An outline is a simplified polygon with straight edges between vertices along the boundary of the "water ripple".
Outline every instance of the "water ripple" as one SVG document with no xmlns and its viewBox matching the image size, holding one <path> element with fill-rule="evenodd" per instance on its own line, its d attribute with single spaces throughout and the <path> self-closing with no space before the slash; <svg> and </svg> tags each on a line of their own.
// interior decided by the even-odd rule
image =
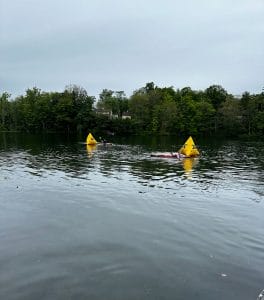
<svg viewBox="0 0 264 300">
<path fill-rule="evenodd" d="M 0 299 L 40 299 L 46 298 L 67 299 L 92 299 L 95 294 L 98 299 L 106 299 L 110 291 L 122 290 L 123 294 L 111 294 L 110 299 L 166 299 L 183 298 L 212 299 L 212 295 L 217 299 L 249 299 L 262 284 L 264 252 L 263 233 L 263 195 L 263 147 L 253 143 L 229 142 L 221 146 L 207 145 L 202 146 L 202 156 L 197 159 L 153 159 L 150 155 L 153 150 L 162 151 L 141 145 L 127 145 L 117 144 L 110 147 L 98 146 L 89 150 L 84 144 L 60 143 L 24 146 L 10 146 L 0 150 L 0 203 L 1 249 L 0 253 L 1 275 Z M 116 289 L 117 283 L 123 289 Z"/>
</svg>

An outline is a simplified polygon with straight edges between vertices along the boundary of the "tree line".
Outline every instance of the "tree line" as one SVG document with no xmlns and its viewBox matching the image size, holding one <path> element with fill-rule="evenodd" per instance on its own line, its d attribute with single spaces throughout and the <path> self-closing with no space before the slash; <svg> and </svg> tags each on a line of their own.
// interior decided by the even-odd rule
<svg viewBox="0 0 264 300">
<path fill-rule="evenodd" d="M 239 98 L 229 93 L 220 85 L 213 85 L 204 90 L 193 90 L 189 87 L 178 89 L 171 87 L 158 87 L 153 82 L 149 82 L 145 86 L 135 90 L 131 96 L 127 97 L 123 91 L 102 90 L 96 102 L 95 96 L 89 96 L 84 88 L 74 85 L 66 86 L 64 92 L 45 92 L 35 87 L 26 90 L 25 94 L 12 99 L 7 92 L 0 94 L 0 131 L 43 132 L 93 132 L 124 135 L 129 134 L 172 134 L 199 135 L 204 136 L 208 135 L 241 136 L 264 136 L 264 92 L 253 94 L 246 92 Z"/>
</svg>

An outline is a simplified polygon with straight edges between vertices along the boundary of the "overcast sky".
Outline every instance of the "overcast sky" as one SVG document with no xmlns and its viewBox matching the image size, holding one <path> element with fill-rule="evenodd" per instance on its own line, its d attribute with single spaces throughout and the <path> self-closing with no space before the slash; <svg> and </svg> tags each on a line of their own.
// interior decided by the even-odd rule
<svg viewBox="0 0 264 300">
<path fill-rule="evenodd" d="M 213 84 L 221 84 L 229 93 L 240 94 L 246 91 L 259 94 L 264 86 L 264 0 L 93 0 L 0 0 L 0 93 L 6 91 L 15 96 L 23 94 L 27 88 L 37 87 L 45 91 L 63 91 L 67 84 L 76 84 L 86 89 L 89 95 L 97 96 L 105 88 L 117 91 L 122 90 L 129 96 L 133 91 L 152 81 L 160 87 L 172 86 L 176 89 L 188 86 L 194 89 L 204 89 Z"/>
</svg>

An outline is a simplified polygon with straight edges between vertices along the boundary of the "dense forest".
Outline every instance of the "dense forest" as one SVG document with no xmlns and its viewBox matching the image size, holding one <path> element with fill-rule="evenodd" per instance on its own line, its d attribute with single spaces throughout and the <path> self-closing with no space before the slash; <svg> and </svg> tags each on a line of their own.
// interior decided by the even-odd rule
<svg viewBox="0 0 264 300">
<path fill-rule="evenodd" d="M 246 92 L 240 97 L 236 97 L 228 93 L 221 85 L 213 85 L 204 90 L 193 90 L 189 87 L 177 90 L 172 87 L 160 88 L 151 82 L 136 90 L 128 98 L 123 91 L 102 90 L 97 100 L 94 96 L 89 96 L 84 88 L 74 85 L 67 86 L 63 92 L 45 92 L 35 87 L 27 90 L 24 95 L 19 96 L 14 99 L 7 92 L 0 94 L 0 131 L 43 132 L 87 132 L 123 135 L 132 134 L 189 134 L 202 136 L 213 135 L 219 135 L 231 137 L 250 136 L 264 136 L 264 92 L 253 94 Z"/>
</svg>

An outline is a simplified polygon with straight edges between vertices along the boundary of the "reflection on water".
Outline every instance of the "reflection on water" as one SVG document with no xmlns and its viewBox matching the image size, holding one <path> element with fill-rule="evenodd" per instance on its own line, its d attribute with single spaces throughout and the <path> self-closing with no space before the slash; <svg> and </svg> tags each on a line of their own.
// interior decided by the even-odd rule
<svg viewBox="0 0 264 300">
<path fill-rule="evenodd" d="M 240 190 L 253 191 L 257 197 L 249 197 L 258 203 L 263 196 L 263 147 L 257 143 L 249 143 L 229 142 L 213 145 L 206 143 L 202 146 L 202 155 L 198 158 L 177 159 L 173 158 L 153 158 L 149 156 L 152 151 L 164 150 L 165 145 L 155 145 L 155 149 L 147 144 L 124 144 L 116 143 L 112 145 L 87 145 L 77 140 L 58 140 L 45 137 L 39 142 L 33 136 L 33 140 L 25 138 L 21 140 L 18 136 L 0 139 L 1 160 L 0 158 L 1 176 L 10 176 L 11 172 L 15 172 L 11 177 L 16 177 L 19 182 L 22 174 L 28 174 L 33 176 L 50 178 L 57 175 L 70 179 L 90 180 L 93 175 L 139 183 L 143 186 L 162 189 L 166 189 L 167 193 L 176 193 L 179 187 L 184 186 L 191 190 L 198 188 L 204 191 L 221 190 Z M 186 180 L 192 181 L 187 184 Z M 167 148 L 172 147 L 167 144 Z"/>
<path fill-rule="evenodd" d="M 1 140 L 1 154 L 0 165 L 6 173 L 16 170 L 16 175 L 19 169 L 21 173 L 37 176 L 48 177 L 62 172 L 64 178 L 89 179 L 93 175 L 107 176 L 107 178 L 113 178 L 138 182 L 143 186 L 156 187 L 174 192 L 181 186 L 186 185 L 190 190 L 198 187 L 203 190 L 222 189 L 249 189 L 259 196 L 253 201 L 259 201 L 263 195 L 263 161 L 262 157 L 263 147 L 252 142 L 248 143 L 229 142 L 215 145 L 202 144 L 202 155 L 198 158 L 177 159 L 173 158 L 153 158 L 149 156 L 152 151 L 164 150 L 164 145 L 155 145 L 155 149 L 147 144 L 122 144 L 118 143 L 111 145 L 87 145 L 82 142 L 69 140 L 59 141 L 45 137 L 39 142 L 34 138 L 21 140 L 15 135 L 15 139 L 6 137 Z M 193 184 L 187 184 L 186 179 L 191 180 Z M 244 184 L 245 180 L 247 184 L 245 188 Z M 167 148 L 172 147 L 167 144 Z"/>
<path fill-rule="evenodd" d="M 89 158 L 91 158 L 93 156 L 93 152 L 96 150 L 97 146 L 98 145 L 90 145 L 86 144 L 87 153 Z"/>
<path fill-rule="evenodd" d="M 263 143 L 226 141 L 200 141 L 201 158 L 171 159 L 153 158 L 149 155 L 154 151 L 173 151 L 181 145 L 182 141 L 146 139 L 122 139 L 114 141 L 113 145 L 88 146 L 80 139 L 53 136 L 3 135 L 0 139 L 0 266 L 0 299 L 204 299 L 255 299 L 263 286 L 264 273 L 263 269 L 264 251 L 263 232 L 264 178 Z"/>
<path fill-rule="evenodd" d="M 185 171 L 186 176 L 191 179 L 192 177 L 192 171 L 195 164 L 196 163 L 197 163 L 198 158 L 187 158 L 183 159 L 183 167 Z"/>
</svg>

